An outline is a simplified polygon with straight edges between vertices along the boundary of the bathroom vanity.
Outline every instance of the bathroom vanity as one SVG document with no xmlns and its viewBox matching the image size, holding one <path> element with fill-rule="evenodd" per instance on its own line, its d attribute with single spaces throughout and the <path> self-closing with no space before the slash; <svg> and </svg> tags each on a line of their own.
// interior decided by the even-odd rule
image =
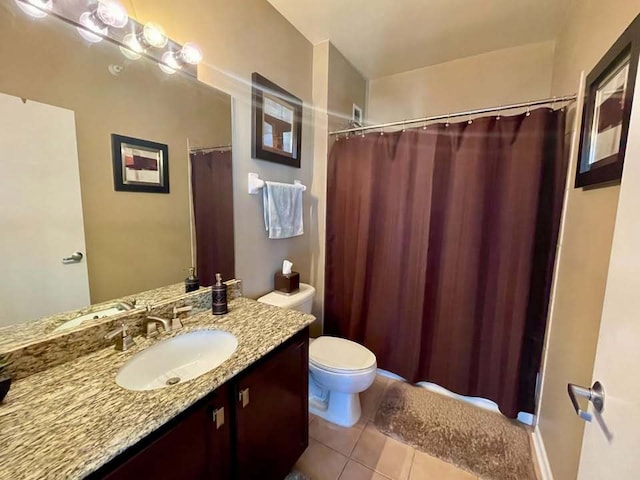
<svg viewBox="0 0 640 480">
<path fill-rule="evenodd" d="M 281 346 L 192 406 L 173 420 L 127 450 L 90 477 L 117 480 L 146 478 L 179 479 L 267 479 L 283 480 L 308 445 L 308 329 L 306 328 Z"/>
<path fill-rule="evenodd" d="M 197 313 L 184 320 L 184 329 L 154 339 L 136 338 L 136 345 L 125 352 L 118 352 L 111 346 L 17 380 L 0 410 L 0 479 L 80 478 L 245 479 L 283 479 L 306 447 L 308 439 L 308 327 L 314 320 L 313 316 L 266 305 L 243 297 L 230 301 L 230 313 L 216 318 L 208 311 Z M 234 334 L 239 346 L 230 358 L 214 369 L 192 380 L 155 390 L 133 391 L 117 386 L 115 377 L 122 366 L 135 355 L 159 341 L 203 329 L 221 330 Z"/>
</svg>

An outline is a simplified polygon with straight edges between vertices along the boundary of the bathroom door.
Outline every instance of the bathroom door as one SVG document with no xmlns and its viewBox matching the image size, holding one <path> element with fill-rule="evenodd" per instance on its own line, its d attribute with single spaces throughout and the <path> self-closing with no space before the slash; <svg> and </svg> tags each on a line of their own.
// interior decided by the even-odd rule
<svg viewBox="0 0 640 480">
<path fill-rule="evenodd" d="M 74 112 L 68 110 L 0 93 L 0 163 L 2 170 L 0 177 L 0 263 L 2 270 L 0 277 L 0 326 L 19 323 L 90 304 L 81 197 Z M 75 251 L 83 254 L 82 260 L 63 263 L 62 258 L 71 256 Z"/>
<path fill-rule="evenodd" d="M 640 377 L 638 371 L 640 364 L 640 88 L 636 88 L 618 207 L 593 377 L 603 385 L 605 393 L 604 408 L 600 419 L 595 413 L 592 423 L 586 423 L 578 477 L 580 480 L 629 479 L 639 478 L 640 462 Z"/>
</svg>

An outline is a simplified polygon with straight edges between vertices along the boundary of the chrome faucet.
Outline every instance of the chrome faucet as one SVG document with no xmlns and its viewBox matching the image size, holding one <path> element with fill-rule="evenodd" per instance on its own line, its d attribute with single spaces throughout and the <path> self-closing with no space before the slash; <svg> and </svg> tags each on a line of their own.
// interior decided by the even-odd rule
<svg viewBox="0 0 640 480">
<path fill-rule="evenodd" d="M 133 338 L 130 334 L 127 333 L 127 329 L 126 325 L 122 322 L 121 326 L 105 335 L 105 339 L 111 339 L 116 338 L 115 345 L 115 349 L 123 352 L 127 350 L 131 347 L 135 345 Z"/>
<path fill-rule="evenodd" d="M 138 299 L 133 299 L 130 301 L 122 301 L 117 303 L 116 306 L 119 310 L 128 311 L 136 308 L 137 300 Z"/>
<path fill-rule="evenodd" d="M 172 320 L 154 316 L 147 316 L 144 324 L 146 327 L 146 337 L 149 338 L 155 336 L 159 333 L 157 329 L 158 325 L 162 325 L 165 332 L 172 332 Z"/>
</svg>

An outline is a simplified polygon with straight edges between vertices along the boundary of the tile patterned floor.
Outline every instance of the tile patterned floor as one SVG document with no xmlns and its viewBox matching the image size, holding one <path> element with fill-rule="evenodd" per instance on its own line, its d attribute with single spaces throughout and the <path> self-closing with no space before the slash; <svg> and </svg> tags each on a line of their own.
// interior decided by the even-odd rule
<svg viewBox="0 0 640 480">
<path fill-rule="evenodd" d="M 296 465 L 296 469 L 304 473 L 313 480 L 473 480 L 477 477 L 454 466 L 416 450 L 383 434 L 377 430 L 372 421 L 386 388 L 390 382 L 386 377 L 378 376 L 371 388 L 361 395 L 362 409 L 363 413 L 360 422 L 351 428 L 343 428 L 329 423 L 318 417 L 310 416 L 309 437 L 309 446 Z"/>
</svg>

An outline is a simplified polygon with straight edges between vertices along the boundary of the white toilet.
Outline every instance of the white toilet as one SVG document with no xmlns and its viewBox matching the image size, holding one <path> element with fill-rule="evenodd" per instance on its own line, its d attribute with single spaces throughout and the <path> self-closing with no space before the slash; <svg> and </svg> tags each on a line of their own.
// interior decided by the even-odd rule
<svg viewBox="0 0 640 480">
<path fill-rule="evenodd" d="M 359 394 L 369 388 L 375 379 L 377 365 L 375 355 L 365 347 L 349 340 L 326 336 L 322 336 L 310 342 L 309 355 L 310 368 L 309 389 L 309 408 L 310 412 L 328 421 L 348 428 L 357 423 L 361 415 L 361 408 Z M 299 311 L 310 314 L 315 288 L 301 282 L 299 291 L 289 295 L 275 291 L 258 299 L 259 302 Z"/>
</svg>

